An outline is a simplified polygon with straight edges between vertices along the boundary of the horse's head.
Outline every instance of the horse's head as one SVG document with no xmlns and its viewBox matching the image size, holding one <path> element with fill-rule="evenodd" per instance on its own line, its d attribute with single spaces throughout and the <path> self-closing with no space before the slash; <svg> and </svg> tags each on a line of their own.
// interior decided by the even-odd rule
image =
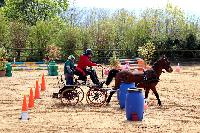
<svg viewBox="0 0 200 133">
<path fill-rule="evenodd" d="M 108 76 L 106 80 L 106 85 L 109 85 L 113 79 L 119 71 L 120 70 L 113 69 L 109 71 Z"/>
<path fill-rule="evenodd" d="M 165 55 L 163 55 L 159 61 L 159 62 L 161 65 L 162 69 L 164 69 L 168 72 L 171 73 L 173 70 L 171 66 L 169 61 Z"/>
</svg>

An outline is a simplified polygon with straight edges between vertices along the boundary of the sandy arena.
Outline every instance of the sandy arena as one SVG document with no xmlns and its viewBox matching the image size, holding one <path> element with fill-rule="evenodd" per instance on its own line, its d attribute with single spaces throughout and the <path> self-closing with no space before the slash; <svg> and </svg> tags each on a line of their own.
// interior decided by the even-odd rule
<svg viewBox="0 0 200 133">
<path fill-rule="evenodd" d="M 109 106 L 96 107 L 92 107 L 87 104 L 85 100 L 81 103 L 73 107 L 62 106 L 61 101 L 57 99 L 52 99 L 51 94 L 58 91 L 57 81 L 56 76 L 48 76 L 47 71 L 37 70 L 39 71 L 13 71 L 13 77 L 0 77 L 0 96 L 1 94 L 0 103 L 0 133 L 17 132 L 27 132 L 31 133 L 36 132 L 45 132 L 49 133 L 60 132 L 87 133 L 91 132 L 96 133 L 116 133 L 120 132 L 125 133 L 134 132 L 159 133 L 163 132 L 166 133 L 170 132 L 181 133 L 200 133 L 200 66 L 183 66 L 181 73 L 164 73 L 161 75 L 159 84 L 156 86 L 161 99 L 163 106 L 159 107 L 157 104 L 157 100 L 152 92 L 149 93 L 149 107 L 145 112 L 143 121 L 139 122 L 127 121 L 125 115 L 125 111 L 120 109 L 118 103 L 116 96 L 112 98 L 111 102 Z M 41 83 L 42 72 L 45 74 L 46 86 L 47 88 L 45 93 L 41 93 L 41 99 L 35 101 L 34 109 L 28 110 L 30 121 L 23 121 L 19 120 L 21 112 L 23 97 L 25 93 L 27 96 L 27 104 L 28 102 L 28 97 L 31 86 L 34 92 L 36 79 Z M 63 66 L 59 64 L 59 71 L 61 75 Z M 83 88 L 85 92 L 89 88 Z"/>
</svg>

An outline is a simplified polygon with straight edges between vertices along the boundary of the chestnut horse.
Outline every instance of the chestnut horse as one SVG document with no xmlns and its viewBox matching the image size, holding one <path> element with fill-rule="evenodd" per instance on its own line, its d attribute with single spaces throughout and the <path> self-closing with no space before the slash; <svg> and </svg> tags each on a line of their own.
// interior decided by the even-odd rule
<svg viewBox="0 0 200 133">
<path fill-rule="evenodd" d="M 135 83 L 137 88 L 144 88 L 145 90 L 145 98 L 148 98 L 148 94 L 150 89 L 152 90 L 156 97 L 158 101 L 158 103 L 161 107 L 161 102 L 159 98 L 159 94 L 157 93 L 156 86 L 158 84 L 159 80 L 159 78 L 164 68 L 167 72 L 171 73 L 173 70 L 168 59 L 164 56 L 162 56 L 159 60 L 155 62 L 151 68 L 142 72 L 132 72 L 125 70 L 120 71 L 115 69 L 110 70 L 110 71 L 106 80 L 106 85 L 109 85 L 115 76 L 115 85 L 113 89 L 115 90 L 119 89 L 119 87 L 122 82 L 127 83 Z M 106 102 L 109 103 L 113 94 L 115 93 L 115 91 L 111 91 L 109 96 Z"/>
</svg>

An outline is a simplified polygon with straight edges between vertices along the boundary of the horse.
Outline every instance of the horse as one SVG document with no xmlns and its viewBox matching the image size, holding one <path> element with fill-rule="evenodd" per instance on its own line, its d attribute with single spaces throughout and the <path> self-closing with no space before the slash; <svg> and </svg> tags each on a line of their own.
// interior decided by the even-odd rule
<svg viewBox="0 0 200 133">
<path fill-rule="evenodd" d="M 163 69 L 170 73 L 173 71 L 173 70 L 167 57 L 163 56 L 153 64 L 151 68 L 147 70 L 143 70 L 142 72 L 132 72 L 125 70 L 121 70 L 111 69 L 108 74 L 108 76 L 105 83 L 108 86 L 110 84 L 114 77 L 115 77 L 115 85 L 113 89 L 114 90 L 115 90 L 119 89 L 120 85 L 122 82 L 127 83 L 135 83 L 137 88 L 144 88 L 145 92 L 145 99 L 148 98 L 149 90 L 152 90 L 156 97 L 158 101 L 158 105 L 161 106 L 161 101 L 159 98 L 159 94 L 157 93 L 156 86 L 158 84 L 161 73 L 164 72 Z M 106 101 L 107 103 L 108 105 L 110 101 L 112 96 L 115 92 L 116 91 L 111 91 L 109 96 Z"/>
</svg>

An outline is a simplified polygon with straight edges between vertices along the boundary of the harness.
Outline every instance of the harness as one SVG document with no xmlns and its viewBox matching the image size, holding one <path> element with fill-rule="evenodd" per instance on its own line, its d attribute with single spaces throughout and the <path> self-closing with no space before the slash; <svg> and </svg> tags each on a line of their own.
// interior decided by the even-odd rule
<svg viewBox="0 0 200 133">
<path fill-rule="evenodd" d="M 148 83 L 152 83 L 159 82 L 159 77 L 157 77 L 157 73 L 153 70 L 146 70 L 148 71 L 144 71 L 144 77 L 143 75 L 144 79 L 143 77 L 143 82 Z"/>
</svg>

